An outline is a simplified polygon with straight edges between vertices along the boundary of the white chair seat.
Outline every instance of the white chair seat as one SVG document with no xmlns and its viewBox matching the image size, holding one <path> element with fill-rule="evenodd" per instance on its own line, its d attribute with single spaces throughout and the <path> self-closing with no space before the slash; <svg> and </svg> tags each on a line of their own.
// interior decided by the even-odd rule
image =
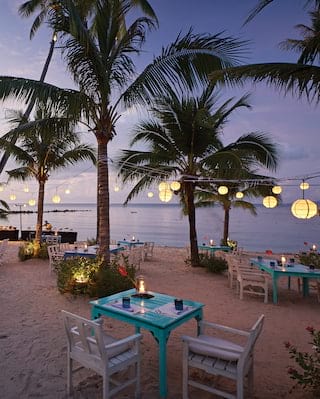
<svg viewBox="0 0 320 399">
<path fill-rule="evenodd" d="M 243 351 L 243 347 L 232 342 L 227 340 L 209 336 L 201 334 L 196 338 L 198 342 L 194 343 L 190 343 L 189 350 L 198 354 L 209 356 L 218 357 L 222 355 L 226 355 L 226 360 L 232 361 L 233 360 L 238 360 L 240 355 Z M 230 353 L 226 353 L 227 350 Z"/>
</svg>

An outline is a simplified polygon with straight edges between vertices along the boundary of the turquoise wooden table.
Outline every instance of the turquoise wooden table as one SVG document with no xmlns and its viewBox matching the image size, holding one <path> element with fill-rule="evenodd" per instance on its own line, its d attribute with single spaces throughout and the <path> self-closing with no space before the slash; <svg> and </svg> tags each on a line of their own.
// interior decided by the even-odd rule
<svg viewBox="0 0 320 399">
<path fill-rule="evenodd" d="M 83 248 L 68 250 L 64 252 L 64 259 L 66 259 L 70 257 L 79 257 L 94 258 L 96 257 L 97 249 L 98 247 L 94 245 L 95 246 L 88 246 L 87 251 Z M 124 247 L 119 245 L 111 245 L 109 246 L 110 250 L 110 253 L 115 254 L 119 252 L 124 250 Z"/>
<path fill-rule="evenodd" d="M 204 251 L 211 253 L 209 254 L 214 254 L 214 252 L 219 251 L 227 252 L 231 252 L 232 251 L 231 247 L 227 246 L 213 246 L 204 244 L 202 245 L 198 245 L 198 249 Z"/>
<path fill-rule="evenodd" d="M 310 278 L 315 279 L 320 279 L 320 270 L 312 270 L 307 266 L 300 264 L 293 264 L 287 263 L 283 266 L 279 266 L 271 267 L 269 262 L 274 262 L 275 265 L 277 265 L 277 260 L 273 259 L 265 259 L 259 260 L 256 258 L 252 258 L 254 259 L 250 259 L 251 263 L 257 266 L 262 270 L 270 274 L 272 278 L 273 298 L 273 303 L 277 304 L 278 300 L 277 281 L 280 277 L 302 277 L 303 296 L 307 296 L 309 292 L 309 286 L 308 282 Z"/>
<path fill-rule="evenodd" d="M 161 398 L 166 398 L 168 389 L 167 384 L 167 342 L 171 331 L 193 318 L 199 323 L 203 316 L 203 304 L 189 300 L 183 298 L 184 310 L 181 312 L 176 311 L 174 307 L 174 297 L 159 293 L 148 291 L 154 298 L 147 299 L 143 299 L 131 296 L 136 293 L 135 289 L 131 289 L 107 297 L 92 301 L 90 303 L 92 307 L 91 314 L 92 319 L 98 318 L 102 315 L 116 319 L 134 325 L 137 333 L 142 328 L 150 331 L 158 344 L 159 368 L 159 392 Z M 122 297 L 130 296 L 130 309 L 129 311 L 122 308 Z"/>
<path fill-rule="evenodd" d="M 124 245 L 129 247 L 130 250 L 133 247 L 144 245 L 144 242 L 143 242 L 136 240 L 132 241 L 134 240 L 120 240 L 116 242 L 118 243 L 118 244 L 123 246 Z"/>
</svg>

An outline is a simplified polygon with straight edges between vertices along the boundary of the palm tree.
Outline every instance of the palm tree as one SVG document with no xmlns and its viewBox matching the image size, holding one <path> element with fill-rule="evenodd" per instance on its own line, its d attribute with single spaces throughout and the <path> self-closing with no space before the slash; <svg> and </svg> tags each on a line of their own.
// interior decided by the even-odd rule
<svg viewBox="0 0 320 399">
<path fill-rule="evenodd" d="M 74 131 L 74 123 L 62 114 L 57 114 L 55 117 L 44 108 L 40 107 L 36 111 L 35 120 L 30 122 L 19 123 L 16 129 L 11 130 L 11 132 L 0 138 L 0 147 L 9 152 L 16 162 L 20 166 L 7 172 L 9 175 L 9 179 L 14 179 L 23 181 L 33 178 L 37 180 L 39 188 L 38 192 L 37 217 L 35 243 L 35 255 L 37 255 L 40 246 L 43 222 L 43 210 L 45 190 L 45 185 L 48 180 L 51 173 L 74 164 L 80 161 L 87 160 L 95 161 L 95 157 L 93 149 L 89 145 L 80 144 L 79 140 Z M 20 118 L 15 117 L 11 122 L 17 122 Z M 13 138 L 17 139 L 17 144 L 12 143 Z"/>
<path fill-rule="evenodd" d="M 224 147 L 220 138 L 224 126 L 232 112 L 240 107 L 249 107 L 247 100 L 248 96 L 244 96 L 232 104 L 232 99 L 227 100 L 222 106 L 217 107 L 217 97 L 214 91 L 214 87 L 209 85 L 205 88 L 200 96 L 192 95 L 173 95 L 159 98 L 151 109 L 152 119 L 140 123 L 136 128 L 130 144 L 143 143 L 148 146 L 148 151 L 123 150 L 118 159 L 119 173 L 124 183 L 131 182 L 136 183 L 127 198 L 126 202 L 130 201 L 134 196 L 154 183 L 164 179 L 180 178 L 181 186 L 179 193 L 181 203 L 189 219 L 189 232 L 192 266 L 197 266 L 199 262 L 196 227 L 194 195 L 196 187 L 205 188 L 207 184 L 201 181 L 202 177 L 211 176 L 212 171 L 224 170 L 230 167 L 241 169 L 247 163 L 258 163 L 274 169 L 277 161 L 274 144 L 261 134 L 250 134 L 240 137 L 236 142 Z M 146 174 L 147 169 L 152 172 Z"/>
<path fill-rule="evenodd" d="M 50 24 L 60 35 L 68 68 L 80 90 L 65 90 L 55 86 L 20 78 L 0 77 L 0 98 L 4 99 L 11 96 L 25 99 L 34 94 L 39 102 L 49 99 L 51 104 L 56 104 L 65 108 L 74 119 L 81 120 L 96 137 L 98 149 L 97 180 L 98 188 L 98 227 L 99 254 L 104 255 L 107 264 L 110 259 L 109 248 L 110 232 L 109 209 L 109 186 L 108 145 L 116 133 L 116 124 L 121 115 L 120 107 L 149 103 L 153 97 L 170 91 L 178 82 L 181 87 L 196 87 L 200 82 L 207 81 L 207 74 L 214 69 L 219 69 L 236 64 L 241 55 L 244 43 L 221 35 L 197 35 L 190 31 L 185 36 L 180 36 L 146 67 L 134 81 L 136 70 L 133 56 L 139 54 L 148 30 L 154 27 L 154 21 L 146 17 L 136 18 L 127 29 L 123 36 L 123 19 L 127 20 L 128 15 L 132 8 L 130 0 L 105 0 L 95 1 L 89 18 L 84 18 L 78 11 L 73 0 L 62 0 L 58 3 L 63 9 L 63 18 L 56 14 L 51 17 Z"/>
<path fill-rule="evenodd" d="M 301 24 L 296 26 L 303 34 L 303 40 L 288 39 L 282 43 L 283 48 L 298 50 L 300 53 L 298 63 L 274 63 L 252 64 L 228 69 L 222 72 L 213 72 L 210 79 L 214 82 L 222 80 L 228 83 L 235 84 L 243 84 L 244 81 L 250 80 L 254 83 L 263 82 L 270 86 L 274 86 L 278 90 L 282 91 L 286 94 L 290 93 L 299 97 L 305 96 L 310 102 L 315 101 L 317 104 L 320 100 L 320 66 L 314 65 L 314 61 L 319 60 L 320 40 L 319 29 L 320 17 L 320 0 L 313 0 L 315 9 L 310 14 L 312 21 L 311 28 Z M 247 21 L 251 19 L 266 6 L 273 1 L 271 0 L 261 1 L 248 17 Z"/>
</svg>

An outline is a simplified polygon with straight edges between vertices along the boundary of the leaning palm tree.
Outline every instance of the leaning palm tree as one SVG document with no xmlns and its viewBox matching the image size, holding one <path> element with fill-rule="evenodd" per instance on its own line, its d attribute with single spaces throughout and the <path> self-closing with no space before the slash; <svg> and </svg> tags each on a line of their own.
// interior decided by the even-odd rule
<svg viewBox="0 0 320 399">
<path fill-rule="evenodd" d="M 244 163 L 255 161 L 274 169 L 277 161 L 274 144 L 261 134 L 247 134 L 227 146 L 223 146 L 221 139 L 223 128 L 232 112 L 241 107 L 249 107 L 247 100 L 249 96 L 244 96 L 232 104 L 232 99 L 228 100 L 218 108 L 214 86 L 206 86 L 201 95 L 175 95 L 159 98 L 151 109 L 152 119 L 140 123 L 136 128 L 130 144 L 143 143 L 148 146 L 148 151 L 123 150 L 117 161 L 120 168 L 120 175 L 124 182 L 135 182 L 134 186 L 127 198 L 126 203 L 140 192 L 154 183 L 164 179 L 179 178 L 181 183 L 179 194 L 181 203 L 188 216 L 191 257 L 191 266 L 198 266 L 199 260 L 196 227 L 195 200 L 194 196 L 196 187 L 205 188 L 207 183 L 201 181 L 201 177 L 208 177 L 213 170 L 219 171 L 224 170 L 231 164 L 236 168 L 241 169 Z"/>
<path fill-rule="evenodd" d="M 21 124 L 0 139 L 0 148 L 9 152 L 15 161 L 20 166 L 7 172 L 10 179 L 25 181 L 31 178 L 36 179 L 39 187 L 38 192 L 37 215 L 35 242 L 35 255 L 37 255 L 40 246 L 43 222 L 43 213 L 45 190 L 45 186 L 51 173 L 63 169 L 80 161 L 89 160 L 95 162 L 94 150 L 89 146 L 84 144 L 80 144 L 79 139 L 74 131 L 74 123 L 62 114 L 54 116 L 44 108 L 38 107 L 34 121 Z M 12 140 L 13 137 L 17 139 L 17 143 L 13 145 Z"/>
<path fill-rule="evenodd" d="M 65 60 L 79 90 L 64 90 L 55 86 L 41 83 L 27 79 L 8 77 L 0 77 L 0 100 L 11 96 L 21 99 L 25 99 L 34 94 L 39 101 L 49 100 L 50 104 L 57 104 L 65 109 L 75 119 L 81 120 L 95 136 L 98 148 L 97 179 L 98 189 L 97 210 L 99 225 L 98 232 L 99 254 L 104 255 L 107 264 L 110 259 L 109 249 L 110 233 L 109 204 L 109 168 L 108 145 L 116 133 L 116 125 L 121 115 L 123 105 L 130 107 L 138 103 L 143 104 L 149 103 L 153 97 L 168 93 L 174 87 L 196 87 L 201 82 L 207 81 L 207 75 L 209 71 L 237 64 L 242 54 L 244 43 L 221 35 L 197 35 L 190 31 L 185 36 L 180 36 L 171 44 L 162 50 L 161 54 L 136 77 L 136 68 L 133 56 L 140 54 L 148 30 L 154 27 L 154 21 L 146 17 L 134 19 L 123 35 L 123 21 L 130 13 L 132 6 L 130 0 L 96 0 L 91 11 L 90 18 L 86 18 L 78 12 L 75 2 L 71 0 L 62 0 L 58 2 L 62 8 L 63 18 L 56 14 L 52 16 L 51 25 L 59 34 L 64 48 Z"/>
</svg>

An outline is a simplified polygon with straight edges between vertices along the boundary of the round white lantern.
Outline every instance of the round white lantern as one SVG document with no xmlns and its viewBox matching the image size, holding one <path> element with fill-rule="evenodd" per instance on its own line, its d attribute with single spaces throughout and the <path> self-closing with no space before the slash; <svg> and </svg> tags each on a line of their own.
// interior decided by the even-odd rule
<svg viewBox="0 0 320 399">
<path fill-rule="evenodd" d="M 277 199 L 273 196 L 268 196 L 264 197 L 263 201 L 263 205 L 267 208 L 272 208 L 276 207 L 278 203 Z"/>
<path fill-rule="evenodd" d="M 13 193 L 11 193 L 9 197 L 11 201 L 12 199 L 12 201 L 16 200 L 16 195 Z"/>
<path fill-rule="evenodd" d="M 114 190 L 115 192 L 119 192 L 120 191 L 120 187 L 117 185 L 115 185 Z"/>
<path fill-rule="evenodd" d="M 71 192 L 72 191 L 68 188 L 65 189 L 65 194 L 69 195 Z"/>
<path fill-rule="evenodd" d="M 309 183 L 306 182 L 302 182 L 300 185 L 300 189 L 302 190 L 306 190 L 309 189 L 310 186 Z"/>
<path fill-rule="evenodd" d="M 27 193 L 29 192 L 29 187 L 27 186 L 26 185 L 23 189 L 24 192 Z"/>
<path fill-rule="evenodd" d="M 317 204 L 310 200 L 301 198 L 293 202 L 293 203 L 291 207 L 291 211 L 293 215 L 297 218 L 302 219 L 308 219 L 313 217 L 317 215 L 318 213 L 318 209 Z"/>
<path fill-rule="evenodd" d="M 219 186 L 218 191 L 219 194 L 222 195 L 226 195 L 228 192 L 228 187 L 226 186 Z"/>
<path fill-rule="evenodd" d="M 150 191 L 150 192 L 147 193 L 148 198 L 152 198 L 154 195 L 154 193 Z"/>
<path fill-rule="evenodd" d="M 237 192 L 235 196 L 236 196 L 237 199 L 241 199 L 245 196 L 244 195 L 243 193 L 239 191 L 240 192 Z"/>
<path fill-rule="evenodd" d="M 280 186 L 275 186 L 272 188 L 272 192 L 275 194 L 280 194 L 282 191 L 282 187 Z"/>
<path fill-rule="evenodd" d="M 4 185 L 2 184 L 0 184 L 0 192 L 3 192 L 4 190 Z"/>
<path fill-rule="evenodd" d="M 171 200 L 172 196 L 172 191 L 170 189 L 167 189 L 159 191 L 159 199 L 163 202 L 169 202 Z"/>
<path fill-rule="evenodd" d="M 35 206 L 36 202 L 35 199 L 29 199 L 28 202 L 29 206 Z"/>
<path fill-rule="evenodd" d="M 171 190 L 176 191 L 178 191 L 181 187 L 181 186 L 180 182 L 176 181 L 173 181 L 170 185 Z"/>
<path fill-rule="evenodd" d="M 61 199 L 59 195 L 55 194 L 52 198 L 52 202 L 55 203 L 60 203 L 61 201 Z"/>
<path fill-rule="evenodd" d="M 158 187 L 159 191 L 166 190 L 170 190 L 170 186 L 169 183 L 165 182 L 161 182 Z"/>
</svg>

